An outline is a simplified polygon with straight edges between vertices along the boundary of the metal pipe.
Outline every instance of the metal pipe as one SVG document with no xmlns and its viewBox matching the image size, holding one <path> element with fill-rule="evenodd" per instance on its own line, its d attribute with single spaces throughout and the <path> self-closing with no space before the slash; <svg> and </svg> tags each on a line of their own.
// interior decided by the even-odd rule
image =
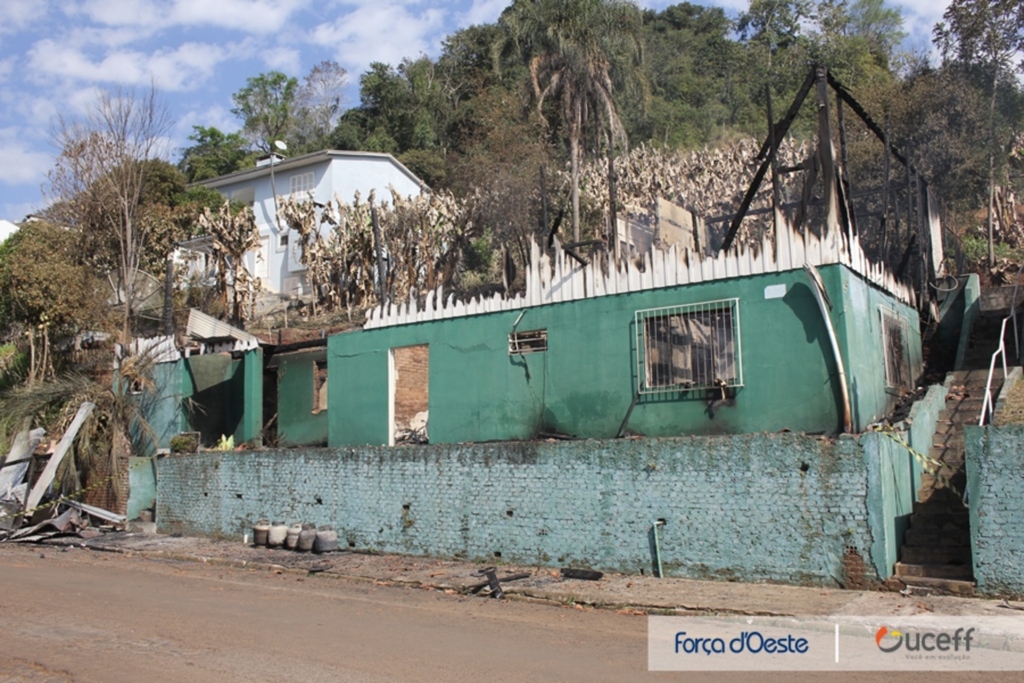
<svg viewBox="0 0 1024 683">
<path fill-rule="evenodd" d="M 658 528 L 665 525 L 665 520 L 660 519 L 655 521 L 653 525 L 652 524 L 655 546 L 655 557 L 657 564 L 658 574 L 658 578 L 664 578 L 662 563 L 660 545 L 660 541 L 658 532 Z"/>
<path fill-rule="evenodd" d="M 805 264 L 804 268 L 812 282 L 811 288 L 817 302 L 823 318 L 829 338 L 838 373 L 843 405 L 843 413 L 844 433 L 852 433 L 852 425 L 851 408 L 844 365 L 838 343 L 825 299 L 824 285 L 816 269 L 811 264 Z"/>
</svg>

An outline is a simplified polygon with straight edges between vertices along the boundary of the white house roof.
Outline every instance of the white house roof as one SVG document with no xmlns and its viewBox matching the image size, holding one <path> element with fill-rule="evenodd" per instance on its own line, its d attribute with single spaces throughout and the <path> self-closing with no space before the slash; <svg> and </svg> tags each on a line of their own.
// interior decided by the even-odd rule
<svg viewBox="0 0 1024 683">
<path fill-rule="evenodd" d="M 273 163 L 274 172 L 287 171 L 317 164 L 327 161 L 350 159 L 356 160 L 362 159 L 385 160 L 389 162 L 400 172 L 405 175 L 423 190 L 428 191 L 428 186 L 411 171 L 390 154 L 358 151 L 323 150 Z M 193 183 L 216 189 L 242 181 L 254 179 L 269 175 L 271 170 L 270 163 L 260 166 Z"/>
</svg>

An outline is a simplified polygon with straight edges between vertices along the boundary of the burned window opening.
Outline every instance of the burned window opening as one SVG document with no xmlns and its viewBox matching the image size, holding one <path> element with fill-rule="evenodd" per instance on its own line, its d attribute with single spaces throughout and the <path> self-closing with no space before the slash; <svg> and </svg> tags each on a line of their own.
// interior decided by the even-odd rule
<svg viewBox="0 0 1024 683">
<path fill-rule="evenodd" d="M 316 414 L 327 409 L 328 405 L 328 372 L 326 360 L 319 360 L 314 363 L 313 369 L 314 371 L 314 385 L 313 408 L 312 412 Z"/>
<path fill-rule="evenodd" d="M 391 383 L 390 394 L 391 407 L 390 444 L 419 444 L 428 443 L 429 393 L 429 344 L 393 348 L 391 354 Z"/>
<path fill-rule="evenodd" d="M 514 332 L 509 335 L 509 355 L 515 355 L 547 351 L 547 330 L 544 329 L 519 332 Z"/>
<path fill-rule="evenodd" d="M 637 370 L 638 390 L 639 394 L 655 394 L 743 386 L 739 336 L 738 299 L 724 300 L 638 311 L 636 315 L 637 345 L 639 361 Z"/>
<path fill-rule="evenodd" d="M 883 351 L 885 360 L 885 379 L 886 387 L 896 389 L 911 388 L 911 376 L 907 339 L 907 327 L 906 320 L 896 312 L 882 307 L 880 311 L 882 326 Z"/>
</svg>

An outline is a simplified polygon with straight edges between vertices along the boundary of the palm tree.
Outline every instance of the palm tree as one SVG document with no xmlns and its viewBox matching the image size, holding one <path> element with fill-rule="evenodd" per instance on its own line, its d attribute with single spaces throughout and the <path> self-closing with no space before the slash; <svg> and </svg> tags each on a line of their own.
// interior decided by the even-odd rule
<svg viewBox="0 0 1024 683">
<path fill-rule="evenodd" d="M 582 153 L 581 144 L 586 132 L 596 124 L 606 131 L 610 145 L 627 144 L 626 133 L 618 115 L 613 95 L 616 82 L 641 82 L 639 67 L 642 61 L 642 13 L 631 0 L 516 0 L 502 13 L 499 23 L 503 30 L 495 46 L 496 61 L 515 55 L 527 66 L 538 113 L 546 124 L 545 104 L 555 102 L 569 141 L 571 176 L 572 223 L 574 240 L 580 240 L 579 201 L 579 172 Z"/>
</svg>

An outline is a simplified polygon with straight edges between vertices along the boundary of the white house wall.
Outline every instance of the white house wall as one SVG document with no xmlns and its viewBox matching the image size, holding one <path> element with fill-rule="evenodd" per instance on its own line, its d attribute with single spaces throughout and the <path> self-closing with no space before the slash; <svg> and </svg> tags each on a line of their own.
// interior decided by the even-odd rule
<svg viewBox="0 0 1024 683">
<path fill-rule="evenodd" d="M 420 183 L 401 170 L 389 157 L 321 157 L 297 168 L 275 170 L 273 178 L 279 200 L 288 196 L 292 177 L 313 171 L 315 187 L 313 197 L 316 202 L 326 204 L 336 195 L 344 201 L 352 201 L 357 190 L 364 201 L 374 188 L 379 201 L 390 201 L 389 186 L 393 186 L 403 196 L 419 195 Z M 257 268 L 256 252 L 249 252 L 245 261 L 251 273 L 262 275 L 265 267 L 267 276 L 263 283 L 264 288 L 274 292 L 296 294 L 299 286 L 305 286 L 304 269 L 294 248 L 296 240 L 290 239 L 287 247 L 282 249 L 279 245 L 280 236 L 274 216 L 274 204 L 270 173 L 256 178 L 246 178 L 215 188 L 229 199 L 235 194 L 253 190 L 253 211 L 261 236 L 269 242 L 268 253 L 263 254 L 267 261 L 263 268 Z M 281 222 L 282 231 L 287 232 L 287 225 Z"/>
</svg>

